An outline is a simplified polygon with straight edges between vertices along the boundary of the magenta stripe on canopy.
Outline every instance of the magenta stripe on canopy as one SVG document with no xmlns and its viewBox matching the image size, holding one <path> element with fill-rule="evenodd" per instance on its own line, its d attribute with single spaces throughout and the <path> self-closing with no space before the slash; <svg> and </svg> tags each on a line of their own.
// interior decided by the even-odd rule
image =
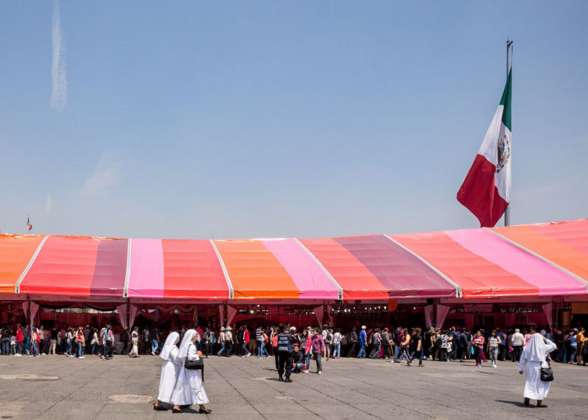
<svg viewBox="0 0 588 420">
<path fill-rule="evenodd" d="M 293 239 L 277 239 L 275 240 L 263 240 L 263 244 L 276 258 L 284 268 L 293 280 L 300 293 L 301 299 L 337 299 L 339 290 L 336 285 L 332 282 L 325 272 L 307 252 Z"/>
<path fill-rule="evenodd" d="M 485 228 L 467 230 L 447 231 L 446 234 L 463 247 L 529 283 L 537 287 L 540 295 L 569 294 L 585 293 L 586 287 L 577 280 L 538 258 L 535 257 L 504 240 Z"/>
<path fill-rule="evenodd" d="M 161 240 L 157 239 L 133 239 L 131 249 L 131 270 L 128 288 L 128 297 L 148 297 L 159 298 L 164 296 L 164 277 L 163 252 Z"/>
<path fill-rule="evenodd" d="M 340 237 L 334 239 L 338 242 L 368 268 L 387 289 L 391 297 L 454 297 L 456 292 L 455 288 L 420 260 L 389 239 L 382 235 L 370 235 L 368 236 Z"/>
</svg>

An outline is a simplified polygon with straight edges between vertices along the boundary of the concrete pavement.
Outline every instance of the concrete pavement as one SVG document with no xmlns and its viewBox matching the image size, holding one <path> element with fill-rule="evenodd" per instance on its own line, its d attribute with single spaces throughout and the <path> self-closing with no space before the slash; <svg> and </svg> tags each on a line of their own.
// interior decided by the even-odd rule
<svg viewBox="0 0 588 420">
<path fill-rule="evenodd" d="M 212 414 L 208 416 L 190 413 L 153 412 L 151 403 L 158 387 L 160 359 L 149 355 L 133 360 L 121 355 L 108 362 L 91 356 L 83 360 L 69 359 L 63 356 L 47 356 L 36 358 L 0 357 L 0 419 L 98 419 L 102 420 L 133 419 L 199 418 L 248 420 L 253 419 L 414 419 L 449 419 L 454 420 L 487 417 L 494 419 L 588 419 L 588 368 L 554 364 L 556 381 L 546 402 L 549 409 L 522 408 L 522 380 L 512 362 L 504 362 L 494 369 L 488 366 L 478 370 L 470 363 L 425 362 L 425 368 L 412 367 L 376 360 L 338 359 L 324 363 L 324 374 L 320 376 L 313 373 L 293 375 L 294 382 L 290 384 L 278 382 L 273 359 L 211 357 L 206 360 L 205 386 L 211 401 Z"/>
</svg>

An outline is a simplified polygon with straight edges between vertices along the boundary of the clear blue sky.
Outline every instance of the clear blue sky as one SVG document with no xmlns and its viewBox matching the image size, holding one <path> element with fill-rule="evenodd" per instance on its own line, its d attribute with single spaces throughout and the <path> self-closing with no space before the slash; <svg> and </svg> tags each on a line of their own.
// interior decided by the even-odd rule
<svg viewBox="0 0 588 420">
<path fill-rule="evenodd" d="M 216 238 L 325 235 L 436 230 L 476 226 L 476 219 L 456 201 L 455 194 L 473 159 L 497 105 L 505 81 L 504 43 L 508 35 L 515 40 L 513 80 L 513 224 L 588 217 L 588 1 L 417 1 L 413 2 L 291 1 L 194 2 L 118 1 L 85 2 L 62 0 L 61 25 L 65 61 L 66 101 L 62 110 L 49 106 L 52 89 L 52 2 L 3 2 L 0 8 L 0 49 L 3 55 L 0 82 L 0 231 L 23 232 L 27 214 L 31 216 L 36 232 L 158 237 Z"/>
</svg>

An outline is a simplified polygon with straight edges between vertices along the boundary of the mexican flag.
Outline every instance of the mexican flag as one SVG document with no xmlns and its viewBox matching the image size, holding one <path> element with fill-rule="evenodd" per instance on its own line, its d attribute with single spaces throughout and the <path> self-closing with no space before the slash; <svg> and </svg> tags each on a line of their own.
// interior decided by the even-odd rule
<svg viewBox="0 0 588 420">
<path fill-rule="evenodd" d="M 511 175 L 511 115 L 512 71 L 510 69 L 500 102 L 473 163 L 457 194 L 457 199 L 477 217 L 482 227 L 493 227 L 502 216 L 510 201 Z"/>
</svg>

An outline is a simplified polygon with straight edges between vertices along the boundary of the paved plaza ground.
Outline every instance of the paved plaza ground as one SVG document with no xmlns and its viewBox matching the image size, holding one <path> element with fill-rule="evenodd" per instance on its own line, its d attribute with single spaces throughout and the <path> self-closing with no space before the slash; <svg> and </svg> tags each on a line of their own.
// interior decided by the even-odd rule
<svg viewBox="0 0 588 420">
<path fill-rule="evenodd" d="M 165 419 L 169 418 L 256 419 L 450 419 L 519 419 L 523 418 L 558 419 L 588 419 L 588 368 L 555 364 L 556 381 L 547 400 L 549 407 L 544 409 L 522 407 L 522 379 L 511 362 L 503 362 L 496 370 L 489 367 L 475 369 L 471 363 L 456 363 L 427 362 L 424 368 L 412 367 L 375 360 L 340 359 L 326 362 L 324 375 L 308 374 L 293 375 L 294 382 L 289 384 L 277 382 L 273 358 L 262 360 L 252 358 L 210 358 L 206 360 L 205 386 L 211 401 L 212 414 L 207 416 L 193 413 L 181 414 L 152 411 L 151 402 L 158 386 L 160 358 L 148 356 L 135 359 L 119 356 L 108 362 L 90 356 L 84 360 L 68 359 L 62 356 L 46 356 L 38 358 L 0 357 L 0 419 Z"/>
</svg>

